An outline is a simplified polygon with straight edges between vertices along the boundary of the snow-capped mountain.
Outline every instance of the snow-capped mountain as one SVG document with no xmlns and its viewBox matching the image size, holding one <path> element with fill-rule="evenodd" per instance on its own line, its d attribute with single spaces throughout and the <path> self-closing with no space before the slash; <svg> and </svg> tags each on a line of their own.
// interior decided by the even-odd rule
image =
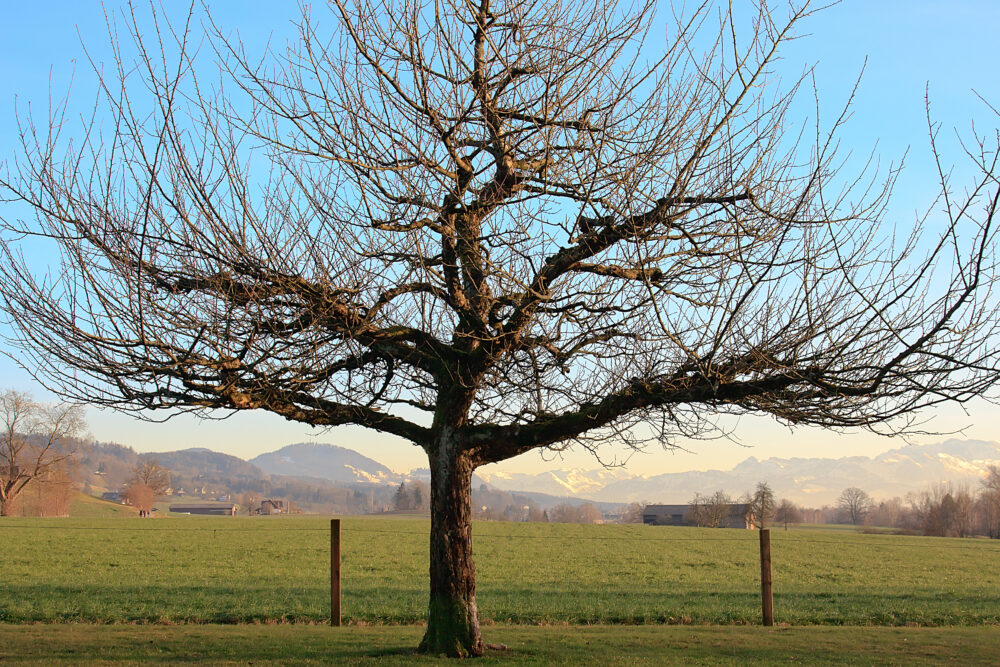
<svg viewBox="0 0 1000 667">
<path fill-rule="evenodd" d="M 338 483 L 369 483 L 382 484 L 399 483 L 404 477 L 395 473 L 385 466 L 353 450 L 326 444 L 302 443 L 286 446 L 274 452 L 265 453 L 248 461 L 267 473 L 301 477 L 309 477 L 329 480 Z"/>
<path fill-rule="evenodd" d="M 596 495 L 608 486 L 617 482 L 635 479 L 635 475 L 619 468 L 589 470 L 573 469 L 553 470 L 535 474 L 509 473 L 481 468 L 476 471 L 476 478 L 496 488 L 512 491 L 543 493 L 560 496 L 589 497 Z"/>
<path fill-rule="evenodd" d="M 734 496 L 753 489 L 758 482 L 767 481 L 776 495 L 806 506 L 833 504 L 844 489 L 852 486 L 861 488 L 877 499 L 919 492 L 940 481 L 977 486 L 989 465 L 1000 465 L 1000 442 L 953 439 L 933 445 L 909 445 L 872 457 L 857 456 L 838 458 L 748 458 L 730 470 L 710 470 L 642 476 L 622 468 L 572 469 L 553 469 L 534 474 L 502 472 L 489 465 L 476 471 L 474 484 L 485 483 L 498 490 L 616 503 L 630 502 L 687 503 L 696 493 L 709 494 L 720 489 Z M 326 479 L 338 483 L 396 484 L 413 480 L 429 481 L 429 469 L 414 470 L 407 474 L 394 473 L 387 467 L 350 449 L 323 444 L 295 444 L 249 460 L 266 473 Z"/>
<path fill-rule="evenodd" d="M 831 505 L 845 488 L 855 486 L 863 489 L 876 498 L 886 498 L 920 491 L 940 482 L 976 485 L 985 474 L 988 465 L 1000 465 L 1000 443 L 969 440 L 949 440 L 935 445 L 909 445 L 872 457 L 764 459 L 750 457 L 730 470 L 694 471 L 647 476 L 635 475 L 621 469 L 574 470 L 551 470 L 536 474 L 476 473 L 494 487 L 510 491 L 534 491 L 611 502 L 639 502 L 686 503 L 697 493 L 708 494 L 721 489 L 734 496 L 754 488 L 759 481 L 767 481 L 777 495 L 808 506 Z"/>
</svg>

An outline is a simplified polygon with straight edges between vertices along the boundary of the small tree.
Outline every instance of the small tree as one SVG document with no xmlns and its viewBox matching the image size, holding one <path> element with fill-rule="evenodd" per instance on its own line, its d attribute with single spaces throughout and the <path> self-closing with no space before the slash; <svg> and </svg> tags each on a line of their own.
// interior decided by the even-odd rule
<svg viewBox="0 0 1000 667">
<path fill-rule="evenodd" d="M 861 489 L 856 487 L 849 487 L 843 491 L 838 500 L 837 506 L 849 522 L 855 525 L 861 523 L 873 507 L 873 502 L 867 493 Z"/>
<path fill-rule="evenodd" d="M 717 528 L 725 524 L 732 509 L 732 498 L 720 489 L 710 496 L 704 496 L 697 493 L 691 503 L 692 518 L 698 526 Z"/>
<path fill-rule="evenodd" d="M 598 523 L 603 519 L 602 514 L 599 509 L 593 503 L 572 504 L 562 503 L 555 506 L 548 515 L 548 520 L 557 523 Z"/>
<path fill-rule="evenodd" d="M 429 508 L 430 492 L 426 483 L 420 480 L 415 480 L 411 482 L 409 490 L 410 494 L 410 508 L 417 510 L 425 510 Z"/>
<path fill-rule="evenodd" d="M 138 480 L 133 480 L 128 484 L 123 492 L 122 497 L 126 504 L 134 507 L 141 512 L 146 513 L 152 510 L 155 500 L 155 494 L 153 489 L 149 486 Z"/>
<path fill-rule="evenodd" d="M 982 482 L 982 486 L 979 496 L 980 515 L 983 522 L 985 534 L 994 539 L 1000 539 L 1000 468 L 996 465 L 989 465 L 987 469 L 987 476 Z"/>
<path fill-rule="evenodd" d="M 975 534 L 976 502 L 972 493 L 967 485 L 960 485 L 953 493 L 955 506 L 949 533 L 957 537 L 969 537 Z"/>
<path fill-rule="evenodd" d="M 246 513 L 251 516 L 256 515 L 259 507 L 259 496 L 255 493 L 247 492 L 242 495 L 240 501 L 241 505 L 246 508 Z"/>
<path fill-rule="evenodd" d="M 708 498 L 697 492 L 694 497 L 689 503 L 691 517 L 695 524 L 700 527 L 710 527 L 708 512 Z"/>
<path fill-rule="evenodd" d="M 603 515 L 600 509 L 593 503 L 584 503 L 578 507 L 578 521 L 581 523 L 588 523 L 592 524 L 601 523 L 603 520 Z"/>
<path fill-rule="evenodd" d="M 639 524 L 643 523 L 643 515 L 646 503 L 631 502 L 622 509 L 621 516 L 621 523 L 626 524 Z"/>
<path fill-rule="evenodd" d="M 46 405 L 38 403 L 27 393 L 9 390 L 0 392 L 0 481 L 0 516 L 6 516 L 11 513 L 18 495 L 33 480 L 42 481 L 70 459 L 74 453 L 72 439 L 84 430 L 83 408 L 72 405 Z"/>
<path fill-rule="evenodd" d="M 402 511 L 411 509 L 412 499 L 404 482 L 401 483 L 393 496 L 393 506 L 395 510 Z"/>
<path fill-rule="evenodd" d="M 802 514 L 798 507 L 791 501 L 787 499 L 782 499 L 778 504 L 775 513 L 775 521 L 784 525 L 786 531 L 789 524 L 794 524 L 802 521 Z"/>
<path fill-rule="evenodd" d="M 149 488 L 155 496 L 161 495 L 165 493 L 170 486 L 170 472 L 160 464 L 156 458 L 143 458 L 132 468 L 132 480 L 133 480 Z"/>
<path fill-rule="evenodd" d="M 718 490 L 707 499 L 707 507 L 708 525 L 712 527 L 721 527 L 728 519 L 733 510 L 733 498 L 722 490 Z"/>
<path fill-rule="evenodd" d="M 768 527 L 775 516 L 776 502 L 773 492 L 766 482 L 759 482 L 753 495 L 748 494 L 748 504 L 753 524 L 760 529 Z"/>
<path fill-rule="evenodd" d="M 46 474 L 29 482 L 17 497 L 11 511 L 12 515 L 39 517 L 67 516 L 73 499 L 75 484 L 62 465 L 50 469 Z"/>
</svg>

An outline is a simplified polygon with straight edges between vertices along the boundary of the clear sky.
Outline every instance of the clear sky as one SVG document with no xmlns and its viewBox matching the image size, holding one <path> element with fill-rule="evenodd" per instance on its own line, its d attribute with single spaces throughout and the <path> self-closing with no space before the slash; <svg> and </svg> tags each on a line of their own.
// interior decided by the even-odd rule
<svg viewBox="0 0 1000 667">
<path fill-rule="evenodd" d="M 898 162 L 907 150 L 906 169 L 897 190 L 890 217 L 903 228 L 933 201 L 936 187 L 929 150 L 924 100 L 929 89 L 932 117 L 946 129 L 945 158 L 956 163 L 956 174 L 962 176 L 961 157 L 950 129 L 968 135 L 974 122 L 979 131 L 992 131 L 1000 121 L 975 94 L 1000 106 L 1000 79 L 996 71 L 995 32 L 1000 22 L 1000 4 L 992 0 L 848 0 L 819 13 L 800 26 L 802 38 L 785 47 L 783 68 L 792 78 L 814 64 L 822 117 L 829 118 L 839 112 L 863 67 L 864 72 L 849 125 L 841 135 L 843 144 L 864 157 L 874 149 L 884 163 Z M 22 111 L 29 102 L 37 115 L 45 113 L 50 95 L 61 98 L 73 80 L 73 102 L 93 99 L 93 82 L 83 45 L 97 62 L 111 61 L 102 3 L 95 0 L 44 0 L 34 3 L 4 3 L 0 31 L 0 162 L 8 160 L 17 140 L 15 102 Z M 203 421 L 186 415 L 157 425 L 93 409 L 88 418 L 94 438 L 130 445 L 143 452 L 203 446 L 246 458 L 295 442 L 316 441 L 351 447 L 399 471 L 427 465 L 422 451 L 406 442 L 349 426 L 321 433 L 267 414 L 243 413 L 222 421 Z M 766 418 L 747 418 L 731 426 L 738 441 L 679 442 L 687 451 L 652 451 L 632 456 L 626 469 L 642 474 L 710 468 L 728 468 L 748 456 L 767 457 L 873 455 L 904 443 L 863 433 L 843 434 L 810 429 L 789 430 Z M 250 52 L 260 51 L 268 40 L 279 44 L 294 33 L 295 2 L 210 2 L 218 26 L 240 33 Z M 967 414 L 955 407 L 926 415 L 928 429 L 945 432 L 965 428 L 966 437 L 996 440 L 996 409 L 980 401 L 967 407 Z M 500 466 L 506 470 L 527 472 L 552 467 L 596 467 L 598 462 L 585 452 L 565 454 L 562 462 L 533 452 Z M 39 398 L 49 398 L 13 361 L 0 356 L 0 388 L 31 389 Z M 621 460 L 627 452 L 608 450 L 606 458 Z M 119 11 L 120 3 L 104 0 L 107 11 Z M 169 3 L 174 15 L 185 3 Z M 913 439 L 919 442 L 940 439 L 926 436 Z"/>
</svg>

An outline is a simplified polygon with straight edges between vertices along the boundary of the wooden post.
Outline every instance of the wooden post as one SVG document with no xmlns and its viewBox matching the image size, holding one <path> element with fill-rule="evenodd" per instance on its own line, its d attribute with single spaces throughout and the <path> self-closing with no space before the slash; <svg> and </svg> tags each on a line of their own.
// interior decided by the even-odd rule
<svg viewBox="0 0 1000 667">
<path fill-rule="evenodd" d="M 341 532 L 340 519 L 331 519 L 331 530 L 330 534 L 331 546 L 331 626 L 341 627 Z"/>
<path fill-rule="evenodd" d="M 771 565 L 770 537 L 768 529 L 760 529 L 759 533 L 760 541 L 761 575 L 761 587 L 762 607 L 763 625 L 768 626 L 773 626 L 774 621 L 772 588 Z"/>
</svg>

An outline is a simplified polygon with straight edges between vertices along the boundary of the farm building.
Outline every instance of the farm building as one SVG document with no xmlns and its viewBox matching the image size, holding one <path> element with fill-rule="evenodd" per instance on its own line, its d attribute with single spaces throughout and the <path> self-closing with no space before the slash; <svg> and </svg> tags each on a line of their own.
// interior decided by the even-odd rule
<svg viewBox="0 0 1000 667">
<path fill-rule="evenodd" d="M 285 513 L 284 502 L 280 500 L 265 499 L 267 500 L 262 501 L 257 511 L 257 515 L 268 515 L 281 514 Z"/>
<path fill-rule="evenodd" d="M 168 510 L 172 513 L 199 515 L 230 516 L 236 516 L 238 505 L 231 503 L 205 502 L 201 503 L 191 503 L 171 504 Z"/>
<path fill-rule="evenodd" d="M 650 525 L 697 526 L 698 524 L 691 505 L 647 505 L 643 511 L 643 523 Z M 727 510 L 725 517 L 720 523 L 718 527 L 749 529 L 753 527 L 750 515 L 749 505 L 742 503 L 732 503 L 724 506 Z"/>
</svg>

